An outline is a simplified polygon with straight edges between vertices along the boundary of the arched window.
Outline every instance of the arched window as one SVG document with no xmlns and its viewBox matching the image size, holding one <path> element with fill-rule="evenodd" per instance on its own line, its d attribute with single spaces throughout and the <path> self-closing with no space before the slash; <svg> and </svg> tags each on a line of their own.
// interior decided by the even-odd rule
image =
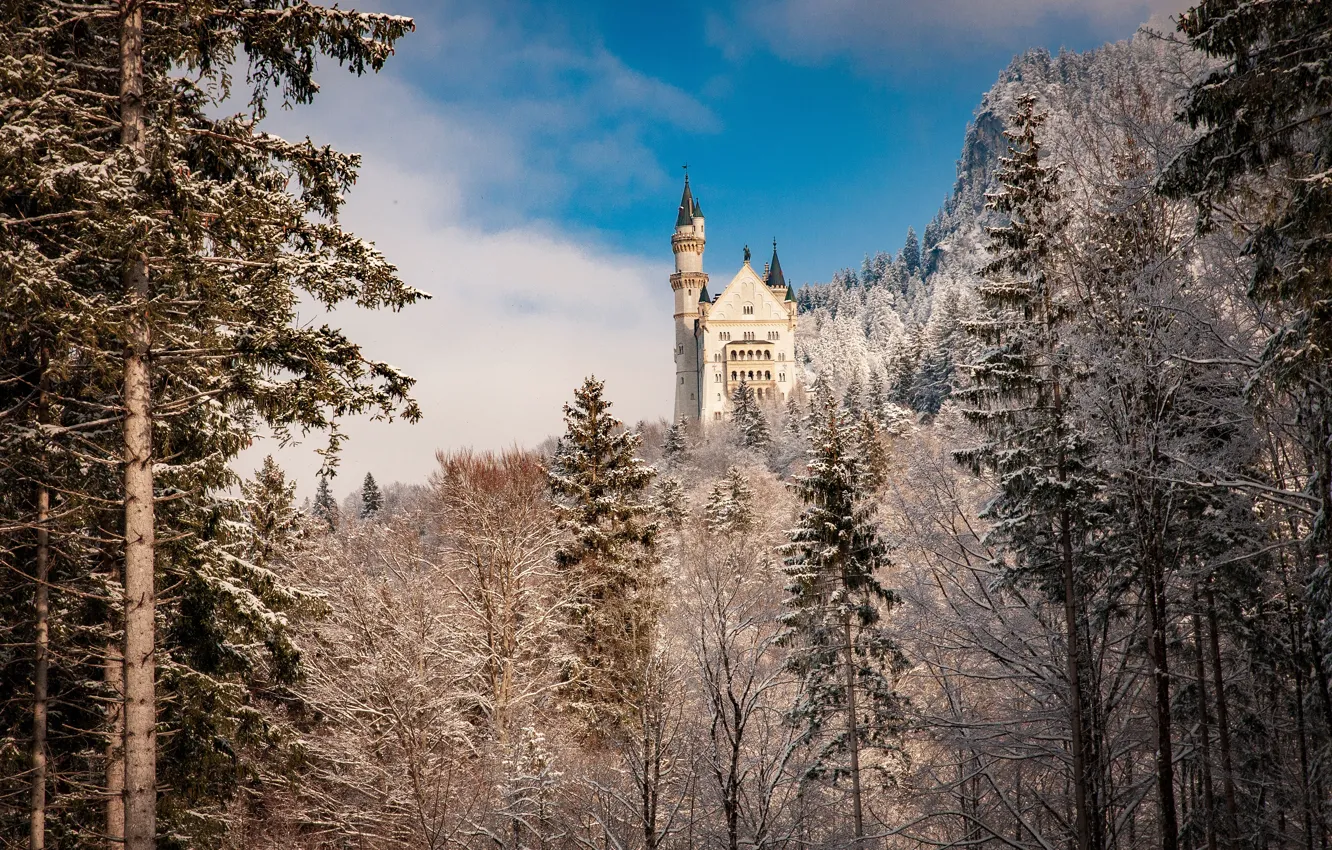
<svg viewBox="0 0 1332 850">
<path fill-rule="evenodd" d="M 732 360 L 736 359 L 736 352 L 732 350 L 731 354 L 731 358 Z"/>
<path fill-rule="evenodd" d="M 778 377 L 779 382 L 785 382 L 786 378 L 784 371 L 783 373 L 779 373 L 779 379 Z"/>
<path fill-rule="evenodd" d="M 744 315 L 753 315 L 754 311 L 753 305 L 744 305 L 743 310 Z"/>
<path fill-rule="evenodd" d="M 737 378 L 737 372 L 732 370 L 731 375 L 731 380 L 736 382 Z"/>
<path fill-rule="evenodd" d="M 769 371 L 765 371 L 764 376 L 765 374 L 765 380 L 771 380 L 771 372 Z"/>
<path fill-rule="evenodd" d="M 784 361 L 785 357 L 784 352 L 779 352 L 778 357 L 777 359 L 780 361 Z"/>
<path fill-rule="evenodd" d="M 754 373 L 752 370 L 748 372 L 748 380 L 752 381 L 753 379 L 754 381 Z"/>
<path fill-rule="evenodd" d="M 721 382 L 722 380 L 722 375 L 721 373 L 717 373 L 716 375 L 715 373 L 715 382 Z"/>
<path fill-rule="evenodd" d="M 772 360 L 772 355 L 771 351 L 767 351 L 765 354 L 765 359 L 770 360 L 768 361 Z"/>
</svg>

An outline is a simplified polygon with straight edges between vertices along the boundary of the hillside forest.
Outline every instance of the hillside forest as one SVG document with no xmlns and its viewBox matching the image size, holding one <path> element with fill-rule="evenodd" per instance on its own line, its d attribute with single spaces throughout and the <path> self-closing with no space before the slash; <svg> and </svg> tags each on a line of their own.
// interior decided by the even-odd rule
<svg viewBox="0 0 1332 850">
<path fill-rule="evenodd" d="M 370 357 L 337 327 L 296 321 L 303 302 L 399 311 L 426 297 L 338 220 L 360 158 L 263 130 L 267 109 L 316 98 L 315 59 L 358 75 L 379 71 L 413 21 L 288 0 L 11 0 L 0 11 L 0 848 L 409 850 L 977 850 L 1327 850 L 1332 820 L 1332 4 L 1310 0 L 1201 0 L 1168 32 L 1149 31 L 1090 52 L 1018 56 L 982 100 L 964 142 L 955 191 L 921 234 L 798 292 L 804 388 L 774 406 L 740 384 L 727 423 L 622 422 L 596 377 L 569 389 L 563 432 L 536 449 L 439 451 L 417 485 L 335 479 L 345 416 L 418 420 L 410 377 Z M 324 469 L 308 501 L 274 460 L 238 473 L 235 458 L 259 436 L 300 437 L 324 433 Z"/>
</svg>

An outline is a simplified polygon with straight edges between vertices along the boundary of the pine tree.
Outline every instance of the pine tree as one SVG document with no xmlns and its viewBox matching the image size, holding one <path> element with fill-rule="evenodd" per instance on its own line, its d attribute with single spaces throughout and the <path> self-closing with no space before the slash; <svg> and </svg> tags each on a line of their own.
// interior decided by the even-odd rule
<svg viewBox="0 0 1332 850">
<path fill-rule="evenodd" d="M 1305 531 L 1309 546 L 1310 615 L 1325 647 L 1332 646 L 1332 388 L 1332 360 L 1326 340 L 1332 339 L 1332 159 L 1332 86 L 1332 10 L 1327 3 L 1292 0 L 1205 0 L 1180 16 L 1178 26 L 1194 48 L 1222 62 L 1188 91 L 1181 117 L 1201 134 L 1164 172 L 1159 184 L 1169 195 L 1198 199 L 1203 227 L 1209 227 L 1227 200 L 1257 197 L 1258 222 L 1237 225 L 1252 234 L 1243 250 L 1253 260 L 1250 297 L 1273 310 L 1264 321 L 1277 323 L 1258 360 L 1260 376 L 1291 405 L 1308 471 L 1294 497 L 1310 507 Z M 1275 418 L 1284 421 L 1293 414 L 1282 411 Z"/>
<path fill-rule="evenodd" d="M 881 422 L 885 421 L 887 400 L 885 396 L 885 387 L 883 375 L 876 365 L 870 369 L 868 386 L 864 403 L 866 412 Z"/>
<path fill-rule="evenodd" d="M 319 481 L 312 509 L 312 514 L 314 518 L 325 524 L 329 532 L 336 532 L 339 510 L 336 500 L 332 495 L 328 477 L 321 474 Z"/>
<path fill-rule="evenodd" d="M 889 457 L 883 427 L 879 419 L 864 411 L 856 421 L 856 431 L 855 444 L 862 468 L 864 484 L 868 492 L 873 493 L 883 486 L 888 480 L 889 466 Z"/>
<path fill-rule="evenodd" d="M 842 405 L 850 420 L 858 419 L 863 409 L 863 390 L 858 377 L 853 377 L 848 384 L 843 397 Z"/>
<path fill-rule="evenodd" d="M 6 70 L 0 80 L 9 110 L 0 143 L 2 248 L 33 287 L 4 297 L 24 314 L 48 320 L 66 344 L 50 348 L 52 373 L 78 377 L 78 390 L 67 395 L 87 422 L 111 423 L 77 431 L 79 449 L 94 462 L 125 470 L 120 482 L 103 481 L 78 496 L 124 505 L 122 527 L 123 609 L 123 675 L 108 668 L 107 683 L 125 682 L 124 710 L 108 715 L 109 732 L 124 743 L 107 751 L 107 835 L 120 840 L 117 783 L 125 781 L 123 843 L 132 850 L 150 847 L 159 831 L 207 845 L 225 831 L 222 813 L 252 755 L 241 683 L 253 674 L 231 643 L 232 626 L 262 602 L 246 585 L 224 518 L 236 505 L 219 495 L 236 482 L 227 464 L 264 424 L 282 437 L 296 429 L 328 429 L 330 467 L 341 439 L 335 423 L 344 414 L 420 415 L 406 395 L 411 379 L 367 357 L 338 330 L 295 322 L 296 308 L 306 296 L 330 308 L 348 299 L 368 308 L 405 306 L 423 295 L 403 285 L 383 256 L 336 224 L 359 161 L 308 141 L 294 145 L 259 129 L 267 96 L 276 87 L 290 103 L 307 103 L 318 90 L 312 77 L 316 54 L 327 54 L 357 73 L 379 69 L 411 21 L 285 2 L 273 15 L 230 4 L 107 2 L 72 5 L 19 0 L 0 13 Z M 248 66 L 250 115 L 223 114 L 239 52 Z M 158 581 L 178 589 L 169 599 L 156 599 Z"/>
<path fill-rule="evenodd" d="M 793 713 L 809 740 L 824 738 L 816 769 L 850 777 L 853 825 L 857 845 L 865 838 L 862 796 L 861 752 L 870 747 L 900 754 L 904 704 L 893 683 L 905 660 L 880 624 L 883 615 L 897 603 L 897 596 L 881 585 L 876 573 L 890 565 L 887 549 L 872 521 L 861 462 L 854 449 L 844 416 L 831 401 L 826 402 L 809 454 L 808 471 L 792 487 L 806 505 L 784 551 L 789 585 L 782 641 L 790 647 L 790 666 L 803 682 L 802 700 Z M 841 733 L 829 734 L 838 716 L 843 719 Z"/>
<path fill-rule="evenodd" d="M 903 265 L 908 275 L 912 276 L 920 274 L 922 261 L 920 244 L 914 227 L 909 227 L 901 256 Z"/>
<path fill-rule="evenodd" d="M 678 462 L 684 458 L 688 448 L 687 437 L 688 421 L 682 416 L 679 421 L 671 425 L 667 430 L 665 440 L 662 447 L 663 457 L 669 462 Z"/>
<path fill-rule="evenodd" d="M 570 631 L 574 661 L 568 673 L 566 693 L 591 734 L 608 734 L 619 730 L 646 683 L 640 680 L 650 655 L 659 606 L 655 553 L 657 526 L 652 520 L 653 507 L 645 497 L 655 472 L 636 457 L 641 437 L 624 429 L 621 422 L 608 413 L 612 403 L 604 398 L 604 383 L 590 376 L 576 392 L 573 403 L 564 405 L 566 432 L 560 439 L 548 473 L 558 517 L 569 538 L 556 554 L 556 562 L 568 580 L 575 600 Z"/>
<path fill-rule="evenodd" d="M 672 476 L 662 476 L 657 483 L 653 500 L 655 508 L 664 521 L 672 527 L 678 530 L 689 513 L 683 484 L 680 479 Z"/>
<path fill-rule="evenodd" d="M 800 438 L 803 434 L 803 426 L 804 414 L 801 410 L 794 393 L 790 393 L 787 399 L 785 411 L 785 430 L 793 437 Z"/>
<path fill-rule="evenodd" d="M 1076 840 L 1079 850 L 1100 848 L 1103 823 L 1095 789 L 1095 749 L 1090 738 L 1086 702 L 1085 628 L 1080 622 L 1079 502 L 1092 485 L 1079 462 L 1083 449 L 1067 421 L 1067 354 L 1060 344 L 1059 329 L 1067 317 L 1054 274 L 1054 242 L 1060 229 L 1058 169 L 1042 162 L 1038 134 L 1046 118 L 1030 94 L 1020 95 L 1006 131 L 1008 155 L 1001 160 L 1000 191 L 987 196 L 989 207 L 1010 219 L 1006 225 L 987 228 L 993 260 L 984 268 L 985 282 L 976 290 L 988 312 L 967 326 L 988 348 L 968 368 L 972 382 L 961 394 L 965 414 L 990 440 L 982 446 L 957 452 L 956 457 L 978 474 L 984 468 L 995 472 L 1000 490 L 985 512 L 995 523 L 989 538 L 1015 556 L 1018 574 L 1036 582 L 1052 599 L 1062 601 L 1065 621 Z"/>
<path fill-rule="evenodd" d="M 753 491 L 747 479 L 738 467 L 729 466 L 724 478 L 715 484 L 709 496 L 705 511 L 705 518 L 709 529 L 715 533 L 742 535 L 754 528 L 753 508 Z"/>
<path fill-rule="evenodd" d="M 361 495 L 360 518 L 365 519 L 373 517 L 381 511 L 383 504 L 382 494 L 372 474 L 367 472 L 362 484 Z"/>
<path fill-rule="evenodd" d="M 769 445 L 771 438 L 765 416 L 759 406 L 754 391 L 749 386 L 746 380 L 742 378 L 732 394 L 732 420 L 740 436 L 742 445 L 752 449 L 763 450 Z"/>
</svg>

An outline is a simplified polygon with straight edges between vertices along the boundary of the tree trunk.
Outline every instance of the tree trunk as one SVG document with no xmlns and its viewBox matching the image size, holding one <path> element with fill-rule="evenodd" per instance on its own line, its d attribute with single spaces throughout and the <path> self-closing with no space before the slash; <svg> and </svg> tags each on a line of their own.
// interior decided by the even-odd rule
<svg viewBox="0 0 1332 850">
<path fill-rule="evenodd" d="M 844 617 L 846 697 L 847 726 L 851 773 L 854 835 L 856 848 L 862 847 L 864 836 L 859 756 L 858 722 L 856 715 L 855 686 L 855 674 L 850 614 Z"/>
<path fill-rule="evenodd" d="M 45 485 L 40 485 L 37 494 L 37 540 L 35 582 L 35 638 L 31 800 L 30 850 L 45 850 L 47 762 L 46 749 L 47 733 L 49 646 L 49 492 Z"/>
<path fill-rule="evenodd" d="M 1204 825 L 1208 850 L 1217 850 L 1216 809 L 1211 766 L 1210 731 L 1203 637 L 1199 599 L 1195 585 L 1193 625 L 1196 651 L 1195 656 L 1195 672 L 1198 690 L 1198 710 L 1202 792 L 1205 811 Z"/>
<path fill-rule="evenodd" d="M 127 412 L 124 427 L 125 551 L 125 639 L 124 660 L 125 680 L 124 735 L 126 850 L 151 850 L 155 845 L 156 776 L 154 544 L 155 540 L 150 359 L 149 286 L 146 257 L 140 253 L 131 257 L 121 278 L 130 307 L 130 343 L 125 357 L 123 401 Z M 121 0 L 120 69 L 121 144 L 141 161 L 145 152 L 145 119 L 143 99 L 143 25 L 142 0 Z"/>
<path fill-rule="evenodd" d="M 1092 850 L 1087 794 L 1086 748 L 1081 678 L 1080 645 L 1078 630 L 1075 577 L 1074 573 L 1071 534 L 1071 519 L 1068 508 L 1060 511 L 1059 530 L 1064 591 L 1064 612 L 1066 624 L 1067 656 L 1066 666 L 1070 692 L 1069 700 L 1076 834 L 1078 850 Z M 1065 478 L 1061 462 L 1060 479 Z"/>
<path fill-rule="evenodd" d="M 1173 781 L 1173 750 L 1171 738 L 1171 708 L 1168 657 L 1165 636 L 1165 608 L 1163 576 L 1159 561 L 1153 557 L 1153 563 L 1148 566 L 1147 587 L 1150 618 L 1150 638 L 1155 694 L 1155 722 L 1157 735 L 1156 748 L 1157 781 L 1161 820 L 1161 845 L 1164 850 L 1178 850 L 1178 819 Z"/>
<path fill-rule="evenodd" d="M 1214 593 L 1209 582 L 1206 591 L 1208 615 L 1209 637 L 1213 684 L 1216 695 L 1218 740 L 1221 760 L 1223 793 L 1226 807 L 1227 823 L 1227 847 L 1233 846 L 1238 838 L 1237 806 L 1231 752 L 1228 718 L 1228 706 L 1225 689 L 1219 640 L 1218 616 L 1216 611 Z"/>
<path fill-rule="evenodd" d="M 104 665 L 104 679 L 112 695 L 107 704 L 107 721 L 108 735 L 106 749 L 106 842 L 108 850 L 118 850 L 123 846 L 125 837 L 125 811 L 124 790 L 125 768 L 123 757 L 124 723 L 124 668 L 121 644 L 116 641 L 109 641 L 106 646 L 106 655 Z"/>
</svg>

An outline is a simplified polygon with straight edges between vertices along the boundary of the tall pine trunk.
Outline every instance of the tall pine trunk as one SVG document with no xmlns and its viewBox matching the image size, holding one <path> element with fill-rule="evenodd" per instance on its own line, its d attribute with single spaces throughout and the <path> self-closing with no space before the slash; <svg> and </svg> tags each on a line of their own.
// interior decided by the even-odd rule
<svg viewBox="0 0 1332 850">
<path fill-rule="evenodd" d="M 50 490 L 43 484 L 37 488 L 37 541 L 35 579 L 35 639 L 32 747 L 32 769 L 30 815 L 30 850 L 45 850 L 46 817 L 48 680 L 49 664 L 49 555 L 50 543 L 48 523 Z"/>
<path fill-rule="evenodd" d="M 104 667 L 104 681 L 111 696 L 107 702 L 107 739 L 105 759 L 106 770 L 105 835 L 107 850 L 118 850 L 124 845 L 125 831 L 125 807 L 124 792 L 125 766 L 123 758 L 124 728 L 124 668 L 121 642 L 111 640 L 106 644 Z"/>
<path fill-rule="evenodd" d="M 1147 586 L 1147 602 L 1150 615 L 1150 651 L 1155 695 L 1156 759 L 1157 786 L 1161 821 L 1161 847 L 1165 850 L 1178 850 L 1178 819 L 1173 777 L 1173 756 L 1169 670 L 1165 631 L 1166 607 L 1165 602 L 1164 575 L 1158 554 L 1154 554 L 1148 567 Z"/>
<path fill-rule="evenodd" d="M 1086 749 L 1080 655 L 1080 642 L 1077 617 L 1076 590 L 1071 537 L 1071 520 L 1068 509 L 1064 508 L 1060 511 L 1059 529 L 1064 597 L 1064 612 L 1066 629 L 1067 653 L 1066 670 L 1070 689 L 1069 706 L 1072 741 L 1073 781 L 1077 850 L 1092 850 L 1090 822 L 1088 807 Z M 1060 474 L 1061 482 L 1065 477 L 1061 464 Z"/>
<path fill-rule="evenodd" d="M 855 848 L 862 848 L 864 837 L 858 727 L 855 693 L 855 672 L 850 614 L 848 612 L 844 618 L 846 698 L 846 715 L 852 789 L 852 799 Z"/>
<path fill-rule="evenodd" d="M 149 287 L 146 257 L 139 251 L 130 258 L 121 279 L 130 308 L 130 342 L 125 356 L 123 401 L 126 411 L 124 430 L 125 565 L 124 678 L 125 847 L 129 850 L 150 850 L 155 846 L 156 808 L 154 525 L 150 356 Z M 143 99 L 143 23 L 142 0 L 121 0 L 120 69 L 121 144 L 140 162 L 145 154 L 145 119 Z"/>
<path fill-rule="evenodd" d="M 1222 772 L 1222 785 L 1226 811 L 1227 847 L 1233 847 L 1238 839 L 1238 818 L 1228 714 L 1228 708 L 1219 639 L 1219 625 L 1214 592 L 1209 581 L 1206 591 L 1206 598 L 1209 632 L 1209 645 L 1213 682 L 1216 698 L 1218 739 Z"/>
<path fill-rule="evenodd" d="M 1193 626 L 1195 645 L 1195 673 L 1198 691 L 1198 711 L 1201 777 L 1205 815 L 1204 821 L 1207 850 L 1217 850 L 1218 843 L 1216 825 L 1217 813 L 1211 764 L 1212 760 L 1210 738 L 1211 722 L 1209 714 L 1206 676 L 1204 656 L 1205 650 L 1199 596 L 1195 585 L 1194 600 Z"/>
</svg>

